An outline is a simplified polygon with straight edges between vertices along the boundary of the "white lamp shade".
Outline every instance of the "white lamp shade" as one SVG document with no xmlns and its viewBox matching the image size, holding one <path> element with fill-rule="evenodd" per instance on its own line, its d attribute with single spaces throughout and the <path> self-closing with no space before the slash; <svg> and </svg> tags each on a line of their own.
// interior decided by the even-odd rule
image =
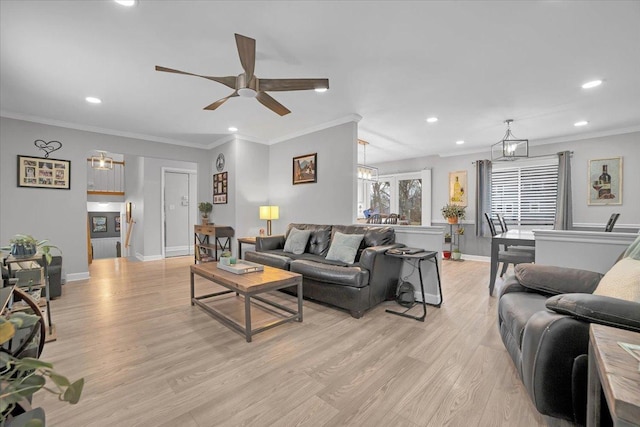
<svg viewBox="0 0 640 427">
<path fill-rule="evenodd" d="M 277 206 L 260 206 L 259 211 L 260 219 L 263 220 L 272 220 L 279 219 L 279 207 Z"/>
</svg>

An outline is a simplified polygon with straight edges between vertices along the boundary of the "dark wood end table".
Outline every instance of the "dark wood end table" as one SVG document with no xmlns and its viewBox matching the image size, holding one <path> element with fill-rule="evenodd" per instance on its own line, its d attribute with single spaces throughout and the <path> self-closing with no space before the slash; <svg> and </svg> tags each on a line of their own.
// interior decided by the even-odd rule
<svg viewBox="0 0 640 427">
<path fill-rule="evenodd" d="M 591 324 L 590 328 L 587 418 L 587 427 L 601 426 L 603 408 L 602 393 L 606 399 L 605 410 L 607 405 L 614 426 L 640 426 L 640 377 L 639 362 L 622 348 L 618 342 L 640 345 L 640 333 L 620 329 L 596 324 Z"/>
</svg>

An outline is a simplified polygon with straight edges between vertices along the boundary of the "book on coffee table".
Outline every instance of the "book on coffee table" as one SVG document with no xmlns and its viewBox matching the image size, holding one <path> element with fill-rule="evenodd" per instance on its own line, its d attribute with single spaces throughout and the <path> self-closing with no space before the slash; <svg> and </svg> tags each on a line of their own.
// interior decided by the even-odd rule
<svg viewBox="0 0 640 427">
<path fill-rule="evenodd" d="M 243 274 L 253 272 L 263 271 L 264 267 L 263 265 L 243 260 L 239 260 L 234 264 L 226 265 L 218 261 L 217 268 L 236 274 Z"/>
</svg>

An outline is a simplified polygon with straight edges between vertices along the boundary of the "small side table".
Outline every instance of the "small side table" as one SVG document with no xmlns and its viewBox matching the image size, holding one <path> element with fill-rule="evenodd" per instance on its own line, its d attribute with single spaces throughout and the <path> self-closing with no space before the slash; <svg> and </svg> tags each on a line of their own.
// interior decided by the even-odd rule
<svg viewBox="0 0 640 427">
<path fill-rule="evenodd" d="M 413 307 L 409 308 L 403 312 L 399 312 L 387 309 L 386 312 L 424 322 L 426 317 L 427 312 L 426 305 L 431 305 L 436 307 L 440 307 L 443 301 L 438 263 L 437 262 L 437 258 L 438 252 L 434 251 L 428 251 L 424 251 L 412 254 L 406 253 L 390 253 L 387 251 L 385 255 L 393 257 L 400 258 L 404 261 L 417 261 L 418 265 L 418 275 L 419 275 L 422 300 L 423 312 L 422 316 L 413 316 L 406 313 Z M 421 267 L 422 262 L 426 260 L 430 260 L 434 262 L 436 269 L 438 284 L 438 290 L 440 297 L 438 304 L 430 304 L 426 303 L 425 293 Z"/>
<path fill-rule="evenodd" d="M 237 239 L 238 243 L 238 259 L 242 259 L 242 244 L 256 245 L 256 237 L 242 237 Z"/>
<path fill-rule="evenodd" d="M 618 342 L 640 345 L 640 333 L 620 329 L 596 324 L 591 324 L 589 333 L 588 378 L 587 427 L 601 425 L 602 414 L 607 406 L 614 426 L 640 426 L 640 374 L 638 361 L 623 349 Z M 601 398 L 602 393 L 606 400 L 606 406 Z"/>
</svg>

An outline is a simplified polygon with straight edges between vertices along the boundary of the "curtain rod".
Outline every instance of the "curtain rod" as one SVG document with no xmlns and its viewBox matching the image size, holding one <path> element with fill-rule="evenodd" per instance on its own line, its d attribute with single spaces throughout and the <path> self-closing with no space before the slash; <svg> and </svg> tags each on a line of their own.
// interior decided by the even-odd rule
<svg viewBox="0 0 640 427">
<path fill-rule="evenodd" d="M 526 158 L 524 158 L 521 160 L 540 158 L 544 158 L 555 157 L 559 154 L 557 153 L 555 154 L 550 154 L 534 156 L 530 156 Z M 574 152 L 573 151 L 569 151 L 571 157 L 573 157 Z M 474 161 L 470 163 L 474 165 L 476 164 L 476 161 Z M 511 162 L 516 161 L 520 159 L 516 159 Z"/>
</svg>

